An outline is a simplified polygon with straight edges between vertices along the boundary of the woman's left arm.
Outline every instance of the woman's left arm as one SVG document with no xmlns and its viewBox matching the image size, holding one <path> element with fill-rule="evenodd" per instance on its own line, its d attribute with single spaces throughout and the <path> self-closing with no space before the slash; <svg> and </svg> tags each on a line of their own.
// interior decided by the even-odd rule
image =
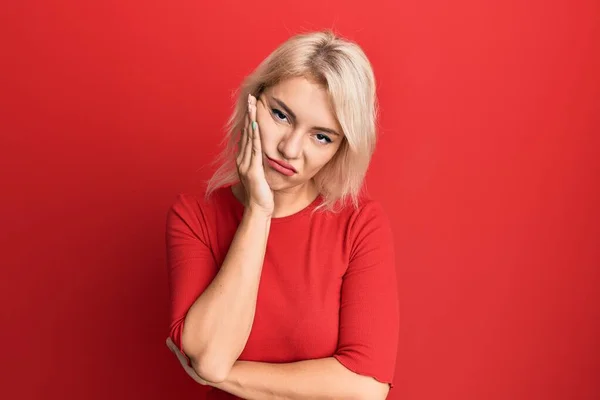
<svg viewBox="0 0 600 400">
<path fill-rule="evenodd" d="M 309 360 L 291 363 L 279 364 L 244 361 L 236 361 L 227 379 L 223 382 L 210 385 L 245 399 L 339 399 L 385 399 L 389 390 L 388 384 L 379 382 L 370 377 L 359 375 L 349 370 L 333 357 Z"/>
</svg>

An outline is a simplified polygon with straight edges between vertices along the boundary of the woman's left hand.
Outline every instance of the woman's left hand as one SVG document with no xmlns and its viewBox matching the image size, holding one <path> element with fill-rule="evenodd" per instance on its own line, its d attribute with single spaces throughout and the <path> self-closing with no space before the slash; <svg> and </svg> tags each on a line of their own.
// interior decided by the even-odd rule
<svg viewBox="0 0 600 400">
<path fill-rule="evenodd" d="M 192 367 L 188 365 L 186 358 L 183 356 L 173 341 L 172 341 L 170 337 L 165 341 L 167 346 L 176 356 L 184 369 L 188 375 L 198 383 L 202 385 L 210 385 L 207 381 L 200 377 Z"/>
</svg>

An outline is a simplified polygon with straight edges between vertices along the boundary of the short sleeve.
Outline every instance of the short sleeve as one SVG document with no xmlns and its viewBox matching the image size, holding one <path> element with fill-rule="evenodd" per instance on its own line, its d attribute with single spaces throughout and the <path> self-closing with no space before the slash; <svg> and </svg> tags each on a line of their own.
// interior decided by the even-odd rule
<svg viewBox="0 0 600 400">
<path fill-rule="evenodd" d="M 166 240 L 167 260 L 170 294 L 170 327 L 169 336 L 190 363 L 188 356 L 183 352 L 181 340 L 184 322 L 187 312 L 195 301 L 213 280 L 217 273 L 216 263 L 209 245 L 207 229 L 203 213 L 198 203 L 193 197 L 180 194 L 167 213 L 166 226 Z"/>
<path fill-rule="evenodd" d="M 352 244 L 348 269 L 342 278 L 339 335 L 338 347 L 334 357 L 348 369 L 361 375 L 370 376 L 381 382 L 388 383 L 391 387 L 395 369 L 399 330 L 399 314 L 394 246 L 392 232 L 388 219 L 381 206 L 375 202 L 369 202 L 361 209 L 349 228 L 347 235 Z"/>
</svg>

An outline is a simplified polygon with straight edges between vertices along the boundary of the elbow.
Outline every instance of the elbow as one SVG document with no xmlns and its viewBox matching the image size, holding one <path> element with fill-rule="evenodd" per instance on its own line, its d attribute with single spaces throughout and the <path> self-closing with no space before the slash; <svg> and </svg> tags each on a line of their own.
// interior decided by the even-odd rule
<svg viewBox="0 0 600 400">
<path fill-rule="evenodd" d="M 190 335 L 188 331 L 184 330 L 182 337 L 182 343 L 184 350 L 190 361 L 190 365 L 198 376 L 204 380 L 213 383 L 221 383 L 227 378 L 232 367 L 232 363 L 225 359 L 219 355 L 215 355 L 215 351 L 205 347 L 206 344 L 199 346 Z"/>
<path fill-rule="evenodd" d="M 215 357 L 199 356 L 201 357 L 191 357 L 191 365 L 198 376 L 207 381 L 213 383 L 220 383 L 226 380 L 229 375 L 232 366 L 220 359 Z"/>
</svg>

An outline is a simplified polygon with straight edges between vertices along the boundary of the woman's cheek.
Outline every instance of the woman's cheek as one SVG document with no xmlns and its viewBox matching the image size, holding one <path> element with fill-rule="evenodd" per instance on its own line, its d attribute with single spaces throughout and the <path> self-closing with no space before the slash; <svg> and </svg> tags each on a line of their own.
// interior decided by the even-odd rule
<svg viewBox="0 0 600 400">
<path fill-rule="evenodd" d="M 263 132 L 268 129 L 272 129 L 272 123 L 273 123 L 272 119 L 268 113 L 264 108 L 265 107 L 260 107 L 262 108 L 257 109 L 257 115 L 256 117 L 258 125 L 259 123 L 260 128 Z"/>
<path fill-rule="evenodd" d="M 259 113 L 257 109 L 257 117 L 256 115 L 257 122 L 260 128 L 261 140 L 263 143 L 263 145 L 271 138 L 273 137 L 273 133 L 276 128 L 274 125 L 274 122 L 271 117 L 264 108 L 260 108 L 263 110 Z"/>
<path fill-rule="evenodd" d="M 257 121 L 264 120 L 266 120 L 269 115 L 269 111 L 266 105 L 261 101 L 260 100 L 257 104 Z"/>
</svg>

